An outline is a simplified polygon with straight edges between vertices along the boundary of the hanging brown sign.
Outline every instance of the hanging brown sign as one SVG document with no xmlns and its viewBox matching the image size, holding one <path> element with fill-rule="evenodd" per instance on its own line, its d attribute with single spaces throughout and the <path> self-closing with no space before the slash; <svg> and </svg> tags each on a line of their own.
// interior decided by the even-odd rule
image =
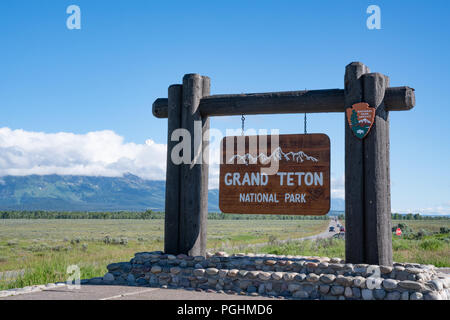
<svg viewBox="0 0 450 320">
<path fill-rule="evenodd" d="M 328 136 L 324 134 L 292 134 L 290 135 L 266 136 L 227 137 L 222 140 L 220 174 L 219 197 L 219 207 L 223 213 L 267 214 L 308 215 L 324 215 L 328 213 L 330 208 L 330 141 Z"/>
</svg>

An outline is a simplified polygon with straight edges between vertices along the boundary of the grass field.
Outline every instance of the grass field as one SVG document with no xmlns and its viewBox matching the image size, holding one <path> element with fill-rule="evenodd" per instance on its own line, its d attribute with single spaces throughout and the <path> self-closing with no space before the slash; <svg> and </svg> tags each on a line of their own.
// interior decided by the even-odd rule
<svg viewBox="0 0 450 320">
<path fill-rule="evenodd" d="M 450 219 L 444 220 L 394 220 L 391 225 L 395 226 L 400 223 L 405 224 L 411 229 L 409 232 L 404 231 L 402 236 L 393 236 L 393 260 L 396 262 L 412 262 L 424 264 L 432 264 L 438 267 L 450 267 L 450 233 L 440 233 L 441 227 L 450 228 Z M 316 241 L 294 241 L 281 245 L 268 245 L 257 249 L 261 252 L 274 254 L 291 255 L 299 255 L 322 256 L 345 258 L 345 241 L 337 239 L 324 239 Z M 244 251 L 249 252 L 252 248 L 248 248 Z"/>
<path fill-rule="evenodd" d="M 112 262 L 129 261 L 137 251 L 163 250 L 163 238 L 164 220 L 37 220 L 0 220 L 0 289 L 20 287 L 36 284 L 43 284 L 51 282 L 64 281 L 69 277 L 66 272 L 68 265 L 79 265 L 82 279 L 105 275 L 107 265 Z M 319 233 L 327 228 L 328 220 L 208 220 L 208 247 L 210 251 L 245 252 L 260 252 L 282 254 L 338 257 L 344 258 L 345 250 L 344 240 L 329 239 L 314 241 L 293 241 L 280 245 L 276 244 L 277 240 L 295 239 Z M 393 221 L 393 225 L 404 223 L 410 228 L 408 235 L 393 238 L 394 260 L 400 262 L 414 262 L 432 264 L 441 267 L 450 267 L 450 233 L 443 234 L 439 233 L 442 226 L 450 228 L 450 220 L 404 220 Z M 9 271 L 23 271 L 24 275 L 15 280 Z M 261 247 L 250 246 L 257 243 L 268 243 Z"/>
<path fill-rule="evenodd" d="M 0 271 L 3 275 L 0 280 L 0 289 L 19 287 L 35 284 L 41 284 L 66 280 L 68 276 L 66 270 L 69 265 L 79 265 L 81 272 L 81 278 L 88 278 L 105 275 L 107 265 L 112 262 L 129 261 L 136 252 L 143 251 L 164 250 L 163 238 L 164 220 L 43 220 L 0 220 Z M 234 251 L 243 251 L 246 245 L 292 238 L 298 238 L 322 232 L 328 225 L 327 220 L 209 220 L 208 225 L 208 248 L 212 251 L 224 250 L 229 252 Z M 10 274 L 4 271 L 16 271 L 25 270 L 25 274 L 16 281 L 12 281 Z"/>
</svg>

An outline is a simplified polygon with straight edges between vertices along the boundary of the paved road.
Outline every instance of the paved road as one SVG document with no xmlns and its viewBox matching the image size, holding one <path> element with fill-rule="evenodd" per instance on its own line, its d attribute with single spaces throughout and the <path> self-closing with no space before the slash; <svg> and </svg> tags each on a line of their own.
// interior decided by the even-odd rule
<svg viewBox="0 0 450 320">
<path fill-rule="evenodd" d="M 49 289 L 45 291 L 36 292 L 1 298 L 0 300 L 274 300 L 270 298 L 259 296 L 235 295 L 216 293 L 200 292 L 182 289 L 169 289 L 121 286 L 84 285 L 79 289 L 70 289 L 66 287 L 56 288 Z"/>
<path fill-rule="evenodd" d="M 339 232 L 329 232 L 329 227 L 333 226 L 337 231 L 338 229 L 337 224 L 341 223 L 337 220 L 336 222 L 334 219 L 330 219 L 330 222 L 328 227 L 322 232 L 318 234 L 310 236 L 299 238 L 290 239 L 282 240 L 278 240 L 274 243 L 278 244 L 282 244 L 291 241 L 316 240 L 319 239 L 329 238 L 333 236 Z M 262 247 L 270 244 L 269 242 L 265 242 L 263 243 L 251 244 L 244 246 L 246 247 Z M 242 244 L 241 246 L 235 248 L 243 248 Z"/>
</svg>

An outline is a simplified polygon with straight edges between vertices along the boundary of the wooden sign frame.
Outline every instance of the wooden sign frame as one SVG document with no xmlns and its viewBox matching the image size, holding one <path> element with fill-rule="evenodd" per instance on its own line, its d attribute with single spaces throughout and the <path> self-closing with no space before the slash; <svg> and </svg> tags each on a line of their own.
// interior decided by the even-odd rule
<svg viewBox="0 0 450 320">
<path fill-rule="evenodd" d="M 209 117 L 221 116 L 271 114 L 325 113 L 333 112 L 345 113 L 347 109 L 358 103 L 365 102 L 375 109 L 375 122 L 365 139 L 358 139 L 352 132 L 345 115 L 345 195 L 346 251 L 345 258 L 347 263 L 360 263 L 392 265 L 391 198 L 390 189 L 389 138 L 389 111 L 410 111 L 415 105 L 415 90 L 407 86 L 397 87 L 389 87 L 389 77 L 379 73 L 372 73 L 367 66 L 360 62 L 352 62 L 345 67 L 344 89 L 331 89 L 210 95 L 210 78 L 197 74 L 186 74 L 183 78 L 182 84 L 174 84 L 168 87 L 168 98 L 157 98 L 153 104 L 153 115 L 158 118 L 168 118 L 166 189 L 164 252 L 173 254 L 206 255 L 206 244 L 208 208 L 208 162 L 196 163 L 174 163 L 171 159 L 172 152 L 177 146 L 177 139 L 172 140 L 173 135 L 179 128 L 187 130 L 192 138 L 200 121 L 203 139 L 200 145 L 192 143 L 190 155 L 198 159 L 207 159 L 209 154 Z"/>
</svg>

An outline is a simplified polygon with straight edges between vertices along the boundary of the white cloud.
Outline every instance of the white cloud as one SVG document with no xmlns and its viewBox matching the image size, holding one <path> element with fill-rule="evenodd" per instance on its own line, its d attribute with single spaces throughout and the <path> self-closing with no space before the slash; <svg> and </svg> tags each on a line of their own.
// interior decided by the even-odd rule
<svg viewBox="0 0 450 320">
<path fill-rule="evenodd" d="M 345 175 L 341 175 L 340 177 L 331 177 L 331 182 L 330 180 L 331 188 L 331 198 L 334 198 L 345 199 Z"/>
<path fill-rule="evenodd" d="M 49 174 L 72 175 L 105 176 L 121 176 L 125 173 L 129 172 L 146 179 L 161 180 L 165 179 L 166 157 L 166 145 L 155 143 L 151 140 L 147 140 L 145 144 L 125 143 L 124 138 L 109 130 L 90 132 L 86 134 L 77 134 L 61 132 L 55 133 L 32 132 L 21 130 L 12 130 L 8 128 L 0 128 L 0 176 L 11 175 L 28 175 L 33 174 L 44 175 Z"/>
<path fill-rule="evenodd" d="M 393 212 L 404 213 L 418 213 L 422 214 L 445 215 L 450 215 L 450 202 L 446 202 L 441 205 L 432 207 L 428 207 L 416 209 L 408 209 L 392 210 Z"/>
</svg>

